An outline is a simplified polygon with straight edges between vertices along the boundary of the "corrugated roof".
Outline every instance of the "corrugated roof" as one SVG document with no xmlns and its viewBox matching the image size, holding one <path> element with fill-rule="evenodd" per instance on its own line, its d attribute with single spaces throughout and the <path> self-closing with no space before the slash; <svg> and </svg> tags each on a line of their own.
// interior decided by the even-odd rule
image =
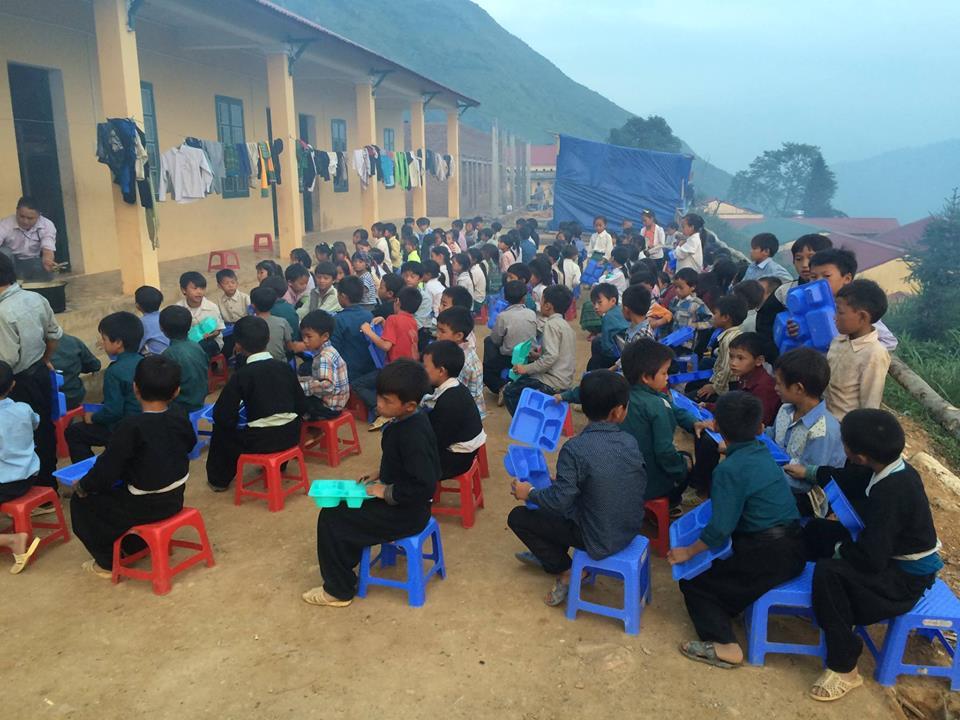
<svg viewBox="0 0 960 720">
<path fill-rule="evenodd" d="M 864 218 L 860 217 L 830 218 L 803 217 L 793 219 L 803 224 L 815 225 L 829 230 L 852 235 L 867 235 L 871 236 L 890 231 L 899 227 L 899 222 L 894 218 Z"/>
<path fill-rule="evenodd" d="M 902 248 L 908 250 L 918 245 L 927 226 L 933 218 L 927 217 L 884 233 L 882 233 L 871 238 L 873 241 Z"/>
<path fill-rule="evenodd" d="M 557 149 L 555 144 L 547 145 L 531 145 L 531 166 L 556 166 L 557 162 Z"/>
</svg>

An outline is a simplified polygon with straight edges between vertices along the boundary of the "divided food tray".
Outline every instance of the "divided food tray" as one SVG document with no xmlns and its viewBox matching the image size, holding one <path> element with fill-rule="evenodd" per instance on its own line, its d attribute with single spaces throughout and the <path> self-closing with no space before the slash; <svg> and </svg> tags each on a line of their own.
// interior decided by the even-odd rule
<svg viewBox="0 0 960 720">
<path fill-rule="evenodd" d="M 63 485 L 72 486 L 86 475 L 97 461 L 97 455 L 91 457 L 55 471 L 52 473 Z"/>
<path fill-rule="evenodd" d="M 528 387 L 523 391 L 508 432 L 509 438 L 551 452 L 555 450 L 559 441 L 568 409 L 568 403 L 556 401 L 553 397 Z"/>
<path fill-rule="evenodd" d="M 671 548 L 684 547 L 691 545 L 699 539 L 701 532 L 712 516 L 712 502 L 708 500 L 671 523 L 669 531 Z M 709 568 L 715 559 L 723 559 L 732 555 L 732 541 L 728 539 L 724 547 L 717 550 L 709 549 L 694 556 L 685 562 L 677 564 L 672 566 L 673 580 L 690 579 L 700 574 Z"/>
<path fill-rule="evenodd" d="M 842 525 L 847 529 L 855 542 L 865 526 L 858 514 L 835 481 L 831 480 L 823 489 L 833 512 Z"/>
<path fill-rule="evenodd" d="M 317 506 L 321 508 L 330 508 L 338 506 L 341 501 L 345 501 L 348 508 L 359 509 L 364 501 L 372 497 L 367 494 L 365 485 L 352 480 L 323 479 L 312 481 L 308 495 L 313 498 Z"/>
</svg>

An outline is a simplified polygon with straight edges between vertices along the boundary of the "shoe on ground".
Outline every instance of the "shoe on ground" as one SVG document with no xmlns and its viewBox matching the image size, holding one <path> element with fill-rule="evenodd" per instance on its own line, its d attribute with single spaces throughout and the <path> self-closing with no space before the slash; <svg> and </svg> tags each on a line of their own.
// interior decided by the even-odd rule
<svg viewBox="0 0 960 720">
<path fill-rule="evenodd" d="M 111 571 L 105 570 L 98 565 L 95 560 L 91 559 L 82 564 L 82 568 L 83 570 L 103 579 L 112 579 L 112 575 Z"/>
<path fill-rule="evenodd" d="M 326 593 L 321 585 L 305 592 L 301 596 L 303 601 L 309 604 L 319 606 L 341 608 L 349 606 L 352 602 L 352 599 L 348 600 L 340 600 Z"/>
<path fill-rule="evenodd" d="M 497 407 L 504 407 L 504 388 L 501 388 L 497 394 Z"/>
<path fill-rule="evenodd" d="M 533 567 L 542 568 L 542 564 L 538 558 L 530 551 L 524 551 L 515 553 L 515 558 L 522 563 Z"/>
<path fill-rule="evenodd" d="M 207 483 L 209 488 L 216 493 L 220 493 L 225 492 L 229 490 L 229 486 L 221 487 L 222 486 L 217 486 L 213 484 L 208 481 Z"/>
</svg>

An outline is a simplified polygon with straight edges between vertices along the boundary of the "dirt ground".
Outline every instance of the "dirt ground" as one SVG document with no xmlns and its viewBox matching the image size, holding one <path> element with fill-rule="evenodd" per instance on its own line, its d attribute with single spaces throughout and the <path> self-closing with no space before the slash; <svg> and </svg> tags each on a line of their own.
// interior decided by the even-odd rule
<svg viewBox="0 0 960 720">
<path fill-rule="evenodd" d="M 818 705 L 804 695 L 821 668 L 815 658 L 769 655 L 766 666 L 725 671 L 689 662 L 677 652 L 678 643 L 693 636 L 682 599 L 665 560 L 653 557 L 653 603 L 643 612 L 640 636 L 627 636 L 617 621 L 582 613 L 574 623 L 540 601 L 551 579 L 512 558 L 521 547 L 504 522 L 514 503 L 503 466 L 508 415 L 492 401 L 486 425 L 492 478 L 484 481 L 485 502 L 474 528 L 465 531 L 454 518 L 440 518 L 449 577 L 429 583 L 425 607 L 409 608 L 402 592 L 379 587 L 347 609 L 322 609 L 303 604 L 299 593 L 319 583 L 315 543 L 316 506 L 305 496 L 291 497 L 282 513 L 269 513 L 261 501 L 234 507 L 231 494 L 211 494 L 204 481 L 203 458 L 193 463 L 186 503 L 202 510 L 217 562 L 212 570 L 198 565 L 177 577 L 168 596 L 154 596 L 148 583 L 127 580 L 116 586 L 79 570 L 87 555 L 77 539 L 49 548 L 19 577 L 0 572 L 3 715 L 15 720 L 41 718 L 342 718 L 501 717 L 527 720 L 594 715 L 628 718 L 654 712 L 675 717 L 783 718 L 910 717 L 947 717 L 945 680 L 904 678 L 893 693 L 866 679 L 865 687 L 838 705 Z M 960 499 L 938 486 L 928 487 L 944 546 L 946 580 L 957 587 Z M 378 436 L 361 430 L 363 453 L 333 469 L 311 462 L 310 478 L 354 478 L 379 464 Z M 619 583 L 601 578 L 592 596 L 613 603 L 620 601 Z M 812 635 L 801 619 L 776 624 L 790 636 Z M 924 438 L 911 429 L 911 453 L 924 448 Z M 859 669 L 872 679 L 874 661 L 865 654 Z M 577 356 L 584 365 L 590 349 L 581 341 Z M 578 429 L 585 418 L 575 413 Z"/>
</svg>

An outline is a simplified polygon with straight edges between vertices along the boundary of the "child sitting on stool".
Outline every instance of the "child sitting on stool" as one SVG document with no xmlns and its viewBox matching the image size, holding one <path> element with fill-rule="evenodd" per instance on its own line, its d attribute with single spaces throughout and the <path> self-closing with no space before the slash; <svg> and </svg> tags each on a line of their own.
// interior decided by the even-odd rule
<svg viewBox="0 0 960 720">
<path fill-rule="evenodd" d="M 359 563 L 364 548 L 417 534 L 423 531 L 431 517 L 431 503 L 440 475 L 440 467 L 435 436 L 425 412 L 419 410 L 419 402 L 429 390 L 429 380 L 422 365 L 405 357 L 381 369 L 376 381 L 377 413 L 391 420 L 384 427 L 381 443 L 382 453 L 379 471 L 371 476 L 364 476 L 358 481 L 367 483 L 367 493 L 375 498 L 366 502 L 358 509 L 348 509 L 344 504 L 320 510 L 317 526 L 317 549 L 323 584 L 302 594 L 302 599 L 308 604 L 332 607 L 345 607 L 351 604 L 357 588 L 357 577 L 354 570 Z"/>
<path fill-rule="evenodd" d="M 624 549 L 635 539 L 643 523 L 646 474 L 636 441 L 619 427 L 626 416 L 630 390 L 626 379 L 608 370 L 598 370 L 585 375 L 581 383 L 583 410 L 590 422 L 580 434 L 563 445 L 557 459 L 557 477 L 549 487 L 537 490 L 528 482 L 512 481 L 512 494 L 519 500 L 535 503 L 539 508 L 516 507 L 509 514 L 507 524 L 531 552 L 516 555 L 521 562 L 542 566 L 545 572 L 558 576 L 553 587 L 544 600 L 548 606 L 557 606 L 564 602 L 569 591 L 571 560 L 569 548 L 583 549 L 595 560 L 603 559 Z"/>
<path fill-rule="evenodd" d="M 143 409 L 142 413 L 126 417 L 118 424 L 105 449 L 91 469 L 76 485 L 71 501 L 71 519 L 74 532 L 93 557 L 81 566 L 86 571 L 103 578 L 111 578 L 114 542 L 133 526 L 161 521 L 181 511 L 189 472 L 189 454 L 197 441 L 193 428 L 182 412 L 168 411 L 179 390 L 181 374 L 179 364 L 167 357 L 161 355 L 147 357 L 137 365 L 132 387 Z M 142 539 L 132 537 L 122 543 L 124 552 L 132 553 L 144 548 Z"/>
</svg>

